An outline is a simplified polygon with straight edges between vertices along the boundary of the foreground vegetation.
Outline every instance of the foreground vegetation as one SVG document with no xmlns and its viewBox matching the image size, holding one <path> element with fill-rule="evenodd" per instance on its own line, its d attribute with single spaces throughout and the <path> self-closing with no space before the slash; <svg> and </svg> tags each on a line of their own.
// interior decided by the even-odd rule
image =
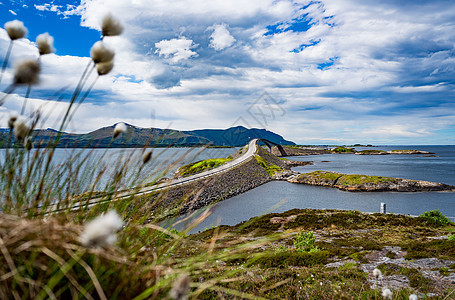
<svg viewBox="0 0 455 300">
<path fill-rule="evenodd" d="M 446 218 L 438 212 L 431 212 L 416 218 L 401 215 L 387 214 L 366 214 L 354 211 L 318 210 L 301 210 L 295 209 L 281 214 L 271 214 L 255 218 L 235 226 L 222 226 L 188 237 L 202 243 L 217 238 L 213 248 L 222 251 L 226 245 L 236 245 L 240 247 L 248 241 L 264 241 L 253 249 L 245 249 L 238 257 L 221 261 L 215 272 L 204 276 L 220 275 L 239 270 L 241 275 L 234 282 L 225 282 L 224 287 L 251 293 L 257 296 L 272 299 L 381 299 L 382 288 L 390 288 L 393 293 L 393 299 L 405 299 L 413 293 L 425 298 L 452 298 L 455 286 L 451 281 L 455 273 L 455 241 L 450 239 L 455 230 L 454 223 L 448 223 Z M 375 267 L 382 271 L 380 282 L 376 282 L 372 272 Z M 224 293 L 210 292 L 203 294 L 208 297 L 221 297 Z M 196 248 L 188 252 L 181 253 L 182 257 L 199 252 Z M 397 285 L 397 278 L 405 278 L 402 285 Z M 441 223 L 433 221 L 441 219 Z"/>
<path fill-rule="evenodd" d="M 392 289 L 394 299 L 405 299 L 412 294 L 428 297 L 449 298 L 453 295 L 455 286 L 451 281 L 455 273 L 455 226 L 437 211 L 429 212 L 417 218 L 391 214 L 368 214 L 352 211 L 294 209 L 283 213 L 260 216 L 234 226 L 221 226 L 191 235 L 173 230 L 169 231 L 152 224 L 139 225 L 128 217 L 115 245 L 107 248 L 88 248 L 81 245 L 80 236 L 84 228 L 60 216 L 42 220 L 26 221 L 19 218 L 2 214 L 0 220 L 0 234 L 2 238 L 0 262 L 0 294 L 3 299 L 24 296 L 28 298 L 77 298 L 126 299 L 163 298 L 180 287 L 189 296 L 204 299 L 227 297 L 281 299 L 287 298 L 322 299 L 379 299 L 384 287 Z M 375 267 L 383 272 L 379 282 L 375 279 L 372 272 Z"/>
</svg>

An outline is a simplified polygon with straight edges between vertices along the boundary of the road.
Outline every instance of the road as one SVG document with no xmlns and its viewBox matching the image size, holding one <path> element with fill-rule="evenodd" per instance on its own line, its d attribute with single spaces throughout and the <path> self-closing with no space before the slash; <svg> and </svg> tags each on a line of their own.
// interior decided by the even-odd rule
<svg viewBox="0 0 455 300">
<path fill-rule="evenodd" d="M 76 203 L 73 205 L 73 209 L 98 204 L 109 201 L 116 201 L 127 198 L 131 196 L 139 196 L 185 184 L 193 182 L 228 171 L 244 163 L 253 157 L 257 150 L 259 139 L 253 139 L 249 142 L 247 151 L 241 155 L 241 156 L 218 167 L 202 172 L 186 177 L 177 178 L 167 182 L 141 188 L 140 190 L 134 189 L 124 191 L 116 195 L 114 199 L 107 199 L 104 197 L 98 197 L 90 199 L 88 204 L 86 201 Z M 47 210 L 50 212 L 57 212 L 61 210 L 54 205 Z"/>
</svg>

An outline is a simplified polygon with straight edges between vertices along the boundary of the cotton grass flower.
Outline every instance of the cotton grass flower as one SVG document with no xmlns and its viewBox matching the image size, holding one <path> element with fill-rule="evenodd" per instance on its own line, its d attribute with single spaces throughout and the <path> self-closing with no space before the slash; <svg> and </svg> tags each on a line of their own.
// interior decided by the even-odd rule
<svg viewBox="0 0 455 300">
<path fill-rule="evenodd" d="M 97 41 L 92 47 L 90 51 L 91 57 L 93 61 L 95 64 L 112 61 L 115 55 L 115 52 L 105 45 L 102 41 Z"/>
<path fill-rule="evenodd" d="M 123 31 L 123 27 L 120 22 L 116 19 L 110 14 L 108 14 L 103 18 L 102 23 L 102 35 L 105 36 L 115 36 L 120 35 Z"/>
<path fill-rule="evenodd" d="M 101 62 L 96 64 L 97 71 L 100 76 L 106 75 L 107 74 L 113 69 L 114 65 L 113 60 L 106 62 Z"/>
<path fill-rule="evenodd" d="M 34 59 L 26 59 L 16 65 L 14 77 L 14 84 L 29 84 L 29 85 L 38 83 L 39 79 L 39 74 L 41 69 L 40 65 L 38 61 Z"/>
<path fill-rule="evenodd" d="M 384 288 L 382 291 L 382 296 L 386 299 L 392 299 L 393 294 L 391 290 L 387 288 Z"/>
<path fill-rule="evenodd" d="M 22 21 L 17 20 L 13 20 L 5 23 L 4 27 L 8 34 L 11 40 L 15 40 L 18 39 L 25 37 L 27 33 L 27 29 L 24 25 Z"/>
<path fill-rule="evenodd" d="M 418 296 L 416 294 L 412 294 L 409 296 L 409 300 L 418 300 Z"/>
<path fill-rule="evenodd" d="M 114 126 L 113 137 L 114 139 L 120 135 L 122 133 L 126 132 L 127 130 L 127 126 L 122 122 L 118 123 L 117 123 L 115 127 Z"/>
<path fill-rule="evenodd" d="M 84 246 L 91 247 L 106 247 L 112 245 L 116 240 L 115 232 L 122 228 L 123 222 L 122 220 L 116 212 L 112 210 L 104 214 L 99 216 L 93 220 L 85 224 L 84 230 L 80 237 L 80 241 Z"/>
<path fill-rule="evenodd" d="M 169 293 L 169 298 L 177 300 L 184 300 L 188 299 L 188 294 L 190 291 L 190 277 L 186 274 L 181 274 L 176 280 L 172 288 Z"/>
<path fill-rule="evenodd" d="M 373 275 L 377 281 L 382 275 L 382 272 L 378 269 L 376 267 L 373 271 Z"/>
<path fill-rule="evenodd" d="M 25 117 L 21 116 L 14 121 L 13 126 L 14 130 L 14 134 L 17 140 L 23 140 L 26 138 L 30 131 L 30 128 L 28 124 L 28 120 Z"/>
<path fill-rule="evenodd" d="M 55 52 L 55 50 L 53 47 L 54 38 L 51 36 L 46 32 L 37 36 L 36 40 L 37 46 L 39 50 L 40 55 L 41 55 L 49 54 Z"/>
</svg>

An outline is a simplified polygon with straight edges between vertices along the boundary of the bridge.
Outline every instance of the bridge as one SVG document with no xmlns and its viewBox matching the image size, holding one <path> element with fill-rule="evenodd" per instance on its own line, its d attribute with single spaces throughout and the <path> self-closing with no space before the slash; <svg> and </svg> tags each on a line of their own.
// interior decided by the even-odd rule
<svg viewBox="0 0 455 300">
<path fill-rule="evenodd" d="M 276 146 L 282 157 L 283 156 L 287 156 L 287 154 L 282 146 L 282 145 L 275 143 L 265 139 L 258 139 L 258 142 L 262 142 L 268 147 L 270 152 L 272 152 L 272 147 L 275 146 Z"/>
<path fill-rule="evenodd" d="M 258 142 L 262 142 L 269 148 L 270 152 L 275 145 L 282 155 L 287 156 L 282 146 L 280 145 L 265 139 L 252 139 L 248 144 L 248 149 L 241 156 L 218 167 L 186 177 L 177 178 L 165 183 L 160 183 L 139 189 L 140 190 L 134 189 L 123 191 L 121 192 L 112 199 L 106 199 L 106 197 L 95 197 L 85 201 L 81 201 L 74 204 L 72 209 L 76 209 L 112 201 L 117 201 L 128 198 L 132 196 L 139 196 L 161 191 L 167 189 L 190 183 L 226 172 L 252 159 L 257 152 Z M 52 205 L 46 210 L 50 213 L 65 210 L 68 208 L 60 208 L 56 205 Z"/>
</svg>

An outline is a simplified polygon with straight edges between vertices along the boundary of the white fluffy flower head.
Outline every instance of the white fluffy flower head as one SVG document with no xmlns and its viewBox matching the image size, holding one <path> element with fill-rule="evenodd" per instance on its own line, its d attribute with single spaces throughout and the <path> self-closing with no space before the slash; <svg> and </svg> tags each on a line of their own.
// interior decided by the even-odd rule
<svg viewBox="0 0 455 300">
<path fill-rule="evenodd" d="M 41 70 L 41 69 L 40 65 L 38 61 L 34 59 L 26 59 L 17 64 L 15 69 L 14 80 L 14 84 L 34 84 L 38 83 L 39 79 L 39 74 Z"/>
<path fill-rule="evenodd" d="M 13 124 L 14 128 L 14 134 L 17 140 L 24 140 L 27 136 L 29 134 L 30 128 L 28 124 L 28 120 L 23 116 L 19 116 L 14 122 Z"/>
<path fill-rule="evenodd" d="M 377 279 L 382 276 L 382 272 L 378 269 L 376 267 L 373 271 L 373 276 Z"/>
<path fill-rule="evenodd" d="M 186 274 L 181 274 L 175 281 L 172 288 L 169 293 L 169 298 L 177 300 L 184 300 L 188 299 L 188 294 L 190 291 L 190 285 L 191 281 L 190 277 Z"/>
<path fill-rule="evenodd" d="M 114 65 L 113 60 L 106 62 L 101 62 L 96 64 L 97 71 L 100 76 L 106 75 L 107 74 L 113 69 Z"/>
<path fill-rule="evenodd" d="M 110 14 L 108 14 L 103 18 L 102 23 L 102 35 L 105 36 L 115 36 L 120 35 L 123 31 L 123 27 L 120 22 L 116 19 Z"/>
<path fill-rule="evenodd" d="M 113 60 L 115 54 L 113 50 L 106 46 L 102 41 L 97 41 L 92 47 L 90 51 L 91 57 L 95 64 L 104 62 L 108 62 Z"/>
<path fill-rule="evenodd" d="M 4 27 L 6 30 L 11 40 L 14 40 L 19 39 L 25 37 L 27 33 L 27 29 L 21 21 L 17 20 L 13 20 L 6 23 L 5 23 Z"/>
<path fill-rule="evenodd" d="M 41 55 L 49 54 L 55 52 L 55 50 L 53 47 L 54 38 L 51 36 L 46 32 L 37 36 L 36 40 L 37 46 L 39 50 L 40 55 Z"/>
<path fill-rule="evenodd" d="M 384 288 L 382 291 L 382 296 L 386 299 L 392 299 L 393 294 L 391 290 L 387 288 Z"/>
<path fill-rule="evenodd" d="M 416 294 L 412 294 L 409 296 L 409 300 L 418 300 L 418 296 Z"/>
<path fill-rule="evenodd" d="M 113 135 L 114 138 L 118 137 L 121 133 L 123 133 L 127 131 L 127 127 L 125 123 L 121 122 L 119 124 L 118 122 L 114 128 Z"/>
<path fill-rule="evenodd" d="M 104 247 L 112 245 L 116 240 L 115 232 L 122 228 L 123 222 L 122 220 L 116 212 L 112 210 L 105 214 L 101 215 L 89 222 L 85 224 L 84 230 L 80 237 L 80 241 L 84 246 L 93 247 Z"/>
</svg>

